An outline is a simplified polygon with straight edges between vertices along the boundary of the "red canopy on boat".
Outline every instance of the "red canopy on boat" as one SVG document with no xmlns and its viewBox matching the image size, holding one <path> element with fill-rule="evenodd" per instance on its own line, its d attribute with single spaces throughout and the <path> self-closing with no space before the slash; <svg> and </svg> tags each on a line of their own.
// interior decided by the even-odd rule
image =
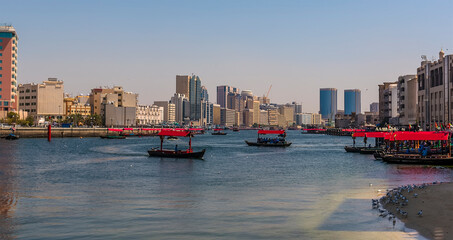
<svg viewBox="0 0 453 240">
<path fill-rule="evenodd" d="M 191 128 L 188 130 L 193 131 L 202 131 L 205 129 L 201 128 Z"/>
<path fill-rule="evenodd" d="M 163 130 L 157 135 L 162 136 L 172 136 L 185 137 L 189 135 L 190 133 L 190 131 L 179 131 L 167 130 Z"/>
<path fill-rule="evenodd" d="M 368 138 L 384 138 L 386 133 L 387 132 L 366 132 L 365 135 Z"/>
<path fill-rule="evenodd" d="M 133 131 L 132 130 L 134 129 L 132 128 L 123 128 L 123 130 Z"/>
<path fill-rule="evenodd" d="M 163 129 L 157 128 L 143 128 L 140 130 L 147 131 L 160 131 Z"/>
<path fill-rule="evenodd" d="M 365 137 L 366 133 L 364 132 L 354 132 L 352 136 L 355 137 Z"/>
<path fill-rule="evenodd" d="M 220 131 L 224 129 L 217 128 L 213 130 L 216 131 Z"/>
<path fill-rule="evenodd" d="M 364 129 L 342 129 L 343 132 L 363 132 L 366 130 Z"/>
<path fill-rule="evenodd" d="M 259 129 L 258 134 L 283 134 L 286 132 L 283 130 L 260 130 Z"/>
<path fill-rule="evenodd" d="M 326 129 L 302 129 L 305 131 L 326 131 Z"/>
<path fill-rule="evenodd" d="M 429 141 L 448 140 L 449 138 L 449 133 L 447 132 L 397 132 L 394 137 L 394 140 L 398 141 L 411 140 L 416 140 L 425 141 L 423 140 Z"/>
<path fill-rule="evenodd" d="M 120 129 L 116 129 L 108 128 L 108 131 L 112 131 L 121 132 L 124 130 Z"/>
</svg>

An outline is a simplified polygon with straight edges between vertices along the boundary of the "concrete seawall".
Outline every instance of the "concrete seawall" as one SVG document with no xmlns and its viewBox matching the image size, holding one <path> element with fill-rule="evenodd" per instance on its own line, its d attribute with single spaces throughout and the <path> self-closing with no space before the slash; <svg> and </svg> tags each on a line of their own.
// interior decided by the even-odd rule
<svg viewBox="0 0 453 240">
<path fill-rule="evenodd" d="M 51 134 L 52 138 L 73 137 L 98 137 L 107 135 L 107 128 L 60 128 L 56 127 L 51 129 Z M 48 131 L 47 128 L 36 128 L 31 127 L 27 128 L 16 128 L 15 134 L 22 138 L 47 138 Z M 7 130 L 6 128 L 2 129 L 0 127 L 0 138 L 8 135 L 12 131 L 8 128 Z M 131 131 L 127 131 L 128 134 L 133 132 L 136 135 L 140 133 L 138 128 L 137 130 Z M 109 135 L 119 135 L 119 132 L 109 132 Z"/>
</svg>

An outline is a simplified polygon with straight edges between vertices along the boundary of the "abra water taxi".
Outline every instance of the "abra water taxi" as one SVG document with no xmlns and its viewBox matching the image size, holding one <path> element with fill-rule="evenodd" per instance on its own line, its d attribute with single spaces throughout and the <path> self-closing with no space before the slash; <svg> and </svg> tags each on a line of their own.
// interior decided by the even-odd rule
<svg viewBox="0 0 453 240">
<path fill-rule="evenodd" d="M 162 130 L 158 135 L 161 141 L 160 149 L 154 148 L 148 151 L 150 157 L 155 157 L 178 158 L 185 158 L 202 159 L 206 150 L 204 148 L 202 151 L 196 152 L 193 151 L 191 143 L 192 135 L 191 131 L 187 130 L 180 131 L 166 130 Z M 163 142 L 165 138 L 170 136 L 177 137 L 189 137 L 189 148 L 185 150 L 178 150 L 176 144 L 175 150 L 163 149 Z"/>
<path fill-rule="evenodd" d="M 258 133 L 257 142 L 253 142 L 245 141 L 249 146 L 255 146 L 274 147 L 287 147 L 291 145 L 292 143 L 286 141 L 286 132 L 283 130 L 259 130 Z M 266 138 L 259 136 L 262 135 L 268 135 L 270 134 L 277 135 L 277 137 L 271 138 Z"/>
<path fill-rule="evenodd" d="M 222 129 L 218 128 L 213 130 L 215 131 L 211 134 L 214 135 L 227 135 L 227 133 L 222 131 Z"/>
</svg>

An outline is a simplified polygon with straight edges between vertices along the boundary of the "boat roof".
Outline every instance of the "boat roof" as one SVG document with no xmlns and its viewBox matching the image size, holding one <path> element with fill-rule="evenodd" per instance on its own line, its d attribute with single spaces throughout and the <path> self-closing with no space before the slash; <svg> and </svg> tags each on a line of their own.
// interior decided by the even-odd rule
<svg viewBox="0 0 453 240">
<path fill-rule="evenodd" d="M 118 129 L 108 128 L 108 131 L 113 131 L 120 132 L 124 131 L 122 129 Z"/>
<path fill-rule="evenodd" d="M 186 131 L 181 131 L 167 130 L 163 130 L 157 135 L 162 136 L 171 136 L 186 137 L 190 135 L 190 131 L 184 130 Z"/>
<path fill-rule="evenodd" d="M 260 130 L 259 129 L 258 134 L 284 134 L 285 132 L 285 130 Z"/>
<path fill-rule="evenodd" d="M 449 140 L 449 132 L 443 132 L 421 131 L 417 132 L 405 131 L 397 131 L 395 132 L 355 132 L 352 137 L 357 137 L 378 138 L 383 138 L 387 140 L 394 141 L 402 141 L 411 140 L 426 141 Z"/>
</svg>

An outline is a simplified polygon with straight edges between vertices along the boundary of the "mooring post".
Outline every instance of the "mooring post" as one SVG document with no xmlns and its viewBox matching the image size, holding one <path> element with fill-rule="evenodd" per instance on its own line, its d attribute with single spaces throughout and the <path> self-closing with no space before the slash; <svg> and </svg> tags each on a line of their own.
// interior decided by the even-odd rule
<svg viewBox="0 0 453 240">
<path fill-rule="evenodd" d="M 51 126 L 49 123 L 48 128 L 48 140 L 50 143 L 51 139 Z"/>
</svg>

